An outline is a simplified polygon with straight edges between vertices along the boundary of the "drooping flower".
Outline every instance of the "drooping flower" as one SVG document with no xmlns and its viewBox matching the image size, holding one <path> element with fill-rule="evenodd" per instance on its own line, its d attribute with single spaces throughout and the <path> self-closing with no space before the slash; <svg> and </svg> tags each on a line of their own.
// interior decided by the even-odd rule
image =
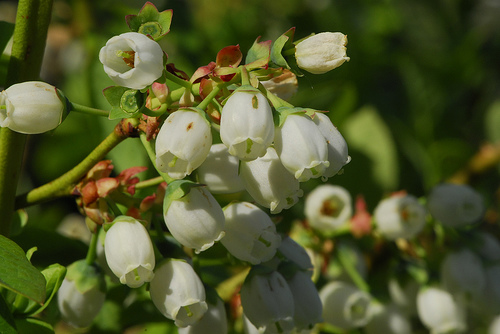
<svg viewBox="0 0 500 334">
<path fill-rule="evenodd" d="M 182 327 L 178 328 L 178 334 L 206 334 L 208 328 L 210 331 L 210 333 L 225 334 L 228 332 L 228 328 L 226 312 L 224 302 L 218 297 L 215 304 L 210 303 L 207 298 L 208 309 L 201 319 L 191 325 L 186 327 Z"/>
<path fill-rule="evenodd" d="M 169 202 L 168 207 L 164 204 L 164 218 L 166 225 L 173 237 L 183 245 L 194 249 L 198 253 L 209 248 L 224 236 L 224 227 L 225 221 L 224 214 L 221 207 L 210 192 L 204 187 L 192 187 L 185 196 L 171 200 L 166 195 L 165 203 Z"/>
<path fill-rule="evenodd" d="M 394 304 L 385 305 L 378 303 L 374 303 L 372 306 L 372 317 L 369 323 L 364 328 L 367 334 L 377 334 L 381 333 L 388 334 L 412 334 L 411 324 L 407 316 Z"/>
<path fill-rule="evenodd" d="M 352 202 L 350 194 L 345 188 L 338 186 L 327 184 L 316 187 L 306 198 L 305 205 L 305 215 L 310 226 L 320 231 L 328 232 L 337 230 L 346 224 L 352 216 Z"/>
<path fill-rule="evenodd" d="M 247 191 L 257 203 L 271 210 L 271 213 L 278 213 L 293 206 L 304 193 L 300 188 L 300 183 L 293 175 L 288 172 L 281 162 L 274 148 L 269 147 L 265 155 L 252 161 L 242 161 L 240 165 L 240 175 Z"/>
<path fill-rule="evenodd" d="M 247 202 L 235 202 L 228 205 L 224 208 L 225 224 L 225 236 L 220 241 L 230 253 L 237 258 L 255 265 L 269 260 L 274 256 L 282 238 L 277 234 L 275 226 L 267 214 L 256 206 Z"/>
<path fill-rule="evenodd" d="M 172 259 L 168 259 L 159 264 L 155 271 L 155 276 L 150 285 L 150 293 L 152 301 L 158 310 L 167 318 L 173 320 L 178 327 L 184 327 L 192 325 L 202 318 L 208 309 L 206 301 L 205 289 L 202 282 L 193 269 L 188 263 L 182 260 Z"/>
<path fill-rule="evenodd" d="M 115 219 L 113 224 L 106 234 L 104 243 L 106 260 L 111 271 L 119 278 L 121 283 L 133 288 L 139 287 L 145 283 L 151 281 L 154 275 L 155 259 L 152 243 L 146 228 L 136 219 L 126 216 L 120 216 Z"/>
<path fill-rule="evenodd" d="M 383 199 L 377 206 L 374 211 L 374 218 L 376 221 L 378 231 L 385 237 L 391 240 L 399 238 L 411 238 L 421 231 L 425 224 L 426 220 L 426 210 L 413 195 L 408 195 L 396 194 L 398 195 Z"/>
<path fill-rule="evenodd" d="M 12 85 L 0 93 L 0 127 L 6 127 L 16 132 L 27 134 L 36 134 L 46 132 L 54 129 L 61 123 L 65 116 L 66 112 L 66 101 L 60 97 L 56 88 L 44 82 L 34 81 L 30 81 Z"/>
<path fill-rule="evenodd" d="M 297 64 L 300 68 L 314 74 L 323 74 L 340 66 L 346 61 L 351 60 L 346 55 L 347 36 L 338 32 L 323 32 L 311 36 L 303 40 L 296 44 L 295 53 Z"/>
<path fill-rule="evenodd" d="M 475 295 L 479 295 L 483 290 L 486 284 L 486 276 L 481 259 L 469 249 L 464 248 L 460 250 L 451 252 L 448 253 L 441 264 L 441 281 L 444 287 L 449 291 L 453 293 L 460 293 L 464 292 Z"/>
<path fill-rule="evenodd" d="M 159 170 L 166 173 L 171 177 L 175 179 L 181 179 L 188 175 L 202 164 L 209 153 L 212 142 L 212 137 L 209 122 L 202 115 L 199 110 L 192 108 L 184 108 L 176 111 L 169 115 L 160 129 L 156 141 L 156 163 Z"/>
<path fill-rule="evenodd" d="M 99 55 L 99 59 L 102 64 L 107 75 L 118 85 L 133 89 L 142 89 L 150 85 L 161 76 L 164 68 L 163 63 L 163 52 L 159 44 L 145 35 L 134 32 L 128 32 L 111 38 L 107 42 L 105 46 L 101 48 Z"/>
<path fill-rule="evenodd" d="M 272 111 L 268 101 L 258 90 L 242 88 L 235 91 L 228 99 L 222 110 L 220 124 L 220 134 L 222 142 L 228 147 L 229 153 L 237 157 L 242 160 L 252 160 L 262 156 L 266 153 L 266 149 L 271 145 L 274 135 L 274 127 Z"/>
<path fill-rule="evenodd" d="M 284 167 L 301 182 L 305 182 L 311 178 L 317 178 L 322 176 L 329 165 L 327 144 L 324 136 L 318 130 L 317 126 L 309 116 L 304 113 L 295 113 L 288 115 L 281 126 L 277 126 L 275 130 L 275 141 L 274 145 L 277 153 Z"/>
</svg>

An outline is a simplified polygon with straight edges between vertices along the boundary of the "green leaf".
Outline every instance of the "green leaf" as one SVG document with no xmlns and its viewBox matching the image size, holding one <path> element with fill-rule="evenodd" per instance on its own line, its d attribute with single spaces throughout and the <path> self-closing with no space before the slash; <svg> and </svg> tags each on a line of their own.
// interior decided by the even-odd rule
<svg viewBox="0 0 500 334">
<path fill-rule="evenodd" d="M 272 41 L 268 40 L 269 41 L 259 42 L 261 37 L 259 36 L 254 42 L 251 48 L 248 50 L 245 62 L 247 69 L 251 69 L 258 68 L 266 66 L 269 62 L 271 54 L 271 49 Z"/>
<path fill-rule="evenodd" d="M 39 334 L 55 334 L 53 327 L 49 324 L 39 319 L 33 318 L 20 318 L 15 320 L 18 331 L 19 334 L 30 334 L 34 333 Z"/>
<path fill-rule="evenodd" d="M 34 301 L 41 305 L 45 300 L 45 287 L 46 283 L 43 275 L 28 261 L 24 252 L 17 244 L 4 236 L 0 236 L 0 285 L 8 289 Z"/>
<path fill-rule="evenodd" d="M 110 120 L 126 118 L 137 117 L 141 115 L 141 110 L 145 105 L 145 99 L 143 98 L 143 94 L 139 91 L 120 86 L 112 86 L 103 90 L 103 94 L 108 101 L 112 108 L 109 115 Z"/>
<path fill-rule="evenodd" d="M 278 66 L 286 68 L 291 69 L 288 63 L 285 59 L 282 54 L 283 50 L 286 50 L 294 46 L 292 42 L 295 30 L 295 28 L 291 28 L 286 32 L 279 37 L 274 43 L 271 49 L 271 58 L 272 62 Z"/>
<path fill-rule="evenodd" d="M 396 148 L 389 128 L 384 121 L 379 115 L 376 109 L 372 107 L 364 107 L 350 117 L 344 124 L 344 128 L 343 133 L 348 144 L 352 161 L 349 166 L 356 164 L 356 158 L 359 157 L 359 161 L 368 160 L 370 164 L 360 167 L 371 167 L 368 170 L 376 183 L 380 187 L 385 191 L 394 191 L 398 185 L 399 175 L 399 171 Z M 358 169 L 357 173 L 362 173 Z"/>
<path fill-rule="evenodd" d="M 40 306 L 31 301 L 25 312 L 26 315 L 32 316 L 39 313 L 45 309 L 49 304 L 56 294 L 60 287 L 66 274 L 66 268 L 58 264 L 53 264 L 41 271 L 44 276 L 46 281 L 46 294 L 47 298 L 43 306 Z"/>
<path fill-rule="evenodd" d="M 15 325 L 15 321 L 10 311 L 9 307 L 7 303 L 3 297 L 1 293 L 0 295 L 0 333 L 7 334 L 16 334 L 18 333 Z"/>
<path fill-rule="evenodd" d="M 4 21 L 0 21 L 0 32 L 1 30 L 0 39 L 0 55 L 4 51 L 9 41 L 13 34 L 14 28 L 14 23 L 12 23 Z"/>
</svg>

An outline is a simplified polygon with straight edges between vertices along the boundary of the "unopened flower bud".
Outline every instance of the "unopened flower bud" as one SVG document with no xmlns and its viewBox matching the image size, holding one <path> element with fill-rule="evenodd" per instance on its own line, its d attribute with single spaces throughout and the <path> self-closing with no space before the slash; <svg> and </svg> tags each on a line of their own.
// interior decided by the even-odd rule
<svg viewBox="0 0 500 334">
<path fill-rule="evenodd" d="M 465 333 L 467 328 L 466 321 L 466 311 L 464 305 L 450 293 L 443 289 L 435 287 L 425 287 L 420 290 L 417 296 L 417 305 L 418 315 L 422 323 L 433 333 L 439 334 L 452 333 Z"/>
<path fill-rule="evenodd" d="M 313 120 L 306 113 L 288 115 L 281 126 L 276 127 L 275 132 L 275 149 L 282 163 L 288 171 L 294 175 L 297 180 L 304 182 L 312 178 L 317 178 L 322 176 L 329 165 L 328 156 L 328 150 L 325 138 L 319 131 Z"/>
<path fill-rule="evenodd" d="M 434 187 L 428 197 L 427 205 L 432 216 L 443 224 L 450 227 L 461 227 L 478 221 L 484 213 L 484 207 L 482 198 L 474 189 L 467 185 L 449 184 L 441 184 Z"/>
<path fill-rule="evenodd" d="M 294 301 L 292 293 L 286 281 L 280 273 L 274 271 L 270 273 L 256 273 L 250 272 L 241 288 L 240 294 L 242 307 L 245 314 L 252 324 L 262 332 L 271 333 L 288 333 L 293 329 L 294 325 L 293 317 L 294 313 Z"/>
<path fill-rule="evenodd" d="M 242 160 L 252 160 L 262 156 L 266 153 L 266 149 L 271 145 L 274 135 L 274 127 L 272 111 L 269 103 L 262 93 L 256 90 L 239 89 L 230 96 L 227 101 L 222 110 L 220 124 L 220 134 L 222 142 L 228 147 L 229 153 L 237 157 Z"/>
<path fill-rule="evenodd" d="M 167 318 L 173 320 L 178 327 L 184 327 L 192 325 L 202 318 L 207 311 L 208 307 L 206 301 L 205 289 L 202 282 L 193 269 L 188 263 L 182 260 L 170 259 L 164 261 L 157 266 L 154 279 L 150 282 L 150 293 L 152 301 L 158 310 Z"/>
<path fill-rule="evenodd" d="M 486 278 L 481 259 L 471 251 L 467 249 L 464 249 L 448 253 L 441 264 L 441 278 L 443 286 L 450 292 L 459 293 L 464 292 L 475 295 L 479 295 L 483 290 L 486 284 Z"/>
<path fill-rule="evenodd" d="M 181 179 L 188 175 L 202 164 L 206 158 L 210 149 L 212 142 L 212 137 L 209 122 L 195 109 L 184 108 L 176 111 L 169 115 L 161 127 L 156 140 L 156 163 L 159 170 L 166 173 L 171 177 L 175 179 Z"/>
<path fill-rule="evenodd" d="M 374 215 L 377 225 L 377 230 L 386 238 L 392 240 L 399 238 L 411 238 L 421 231 L 425 224 L 426 220 L 426 210 L 413 195 L 396 195 L 382 200 L 377 206 L 374 211 Z"/>
<path fill-rule="evenodd" d="M 56 88 L 44 82 L 34 81 L 30 81 L 12 85 L 0 93 L 0 127 L 6 127 L 13 131 L 26 134 L 36 134 L 46 132 L 55 129 L 62 121 L 67 113 L 66 106 L 66 101 L 64 97 L 60 96 Z"/>
<path fill-rule="evenodd" d="M 133 288 L 141 287 L 145 282 L 150 282 L 154 275 L 155 259 L 152 242 L 146 229 L 140 222 L 133 218 L 126 216 L 120 216 L 115 219 L 113 224 L 106 234 L 104 243 L 106 260 L 112 272 L 119 278 L 121 283 Z"/>
<path fill-rule="evenodd" d="M 325 73 L 338 67 L 350 59 L 346 54 L 347 35 L 337 32 L 324 32 L 310 36 L 296 44 L 295 55 L 297 64 L 300 68 L 314 74 L 320 74 Z"/>
<path fill-rule="evenodd" d="M 307 197 L 305 203 L 305 215 L 310 226 L 320 231 L 327 232 L 335 231 L 346 224 L 352 216 L 352 202 L 350 194 L 345 188 L 328 184 L 317 186 Z"/>
<path fill-rule="evenodd" d="M 221 242 L 230 253 L 237 258 L 255 265 L 269 260 L 274 256 L 282 238 L 277 234 L 275 226 L 267 214 L 256 206 L 247 202 L 236 202 L 230 204 L 224 208 L 225 224 L 225 237 L 221 239 Z"/>
<path fill-rule="evenodd" d="M 144 88 L 150 85 L 163 74 L 163 52 L 159 44 L 145 35 L 134 32 L 129 32 L 111 38 L 100 51 L 99 55 L 99 59 L 103 66 L 106 73 L 117 85 L 139 90 Z"/>
<path fill-rule="evenodd" d="M 281 162 L 274 148 L 269 147 L 265 155 L 252 161 L 242 161 L 240 165 L 240 175 L 247 191 L 257 203 L 271 210 L 271 213 L 278 213 L 293 206 L 303 194 L 298 180 L 291 174 L 287 170 Z"/>
<path fill-rule="evenodd" d="M 367 293 L 356 288 L 354 285 L 340 281 L 332 281 L 326 285 L 320 290 L 319 294 L 323 304 L 323 320 L 332 325 L 347 330 L 364 326 L 370 321 L 371 317 L 370 305 L 371 303 L 371 297 Z"/>
</svg>

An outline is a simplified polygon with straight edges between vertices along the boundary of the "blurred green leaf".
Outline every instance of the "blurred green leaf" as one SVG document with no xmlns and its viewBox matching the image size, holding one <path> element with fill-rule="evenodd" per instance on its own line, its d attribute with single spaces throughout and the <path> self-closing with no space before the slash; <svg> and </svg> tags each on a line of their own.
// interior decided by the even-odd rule
<svg viewBox="0 0 500 334">
<path fill-rule="evenodd" d="M 33 318 L 20 318 L 16 320 L 16 324 L 19 334 L 34 334 L 32 333 L 41 334 L 51 334 L 55 333 L 51 325 L 39 319 Z"/>
<path fill-rule="evenodd" d="M 1 293 L 0 295 L 0 333 L 5 334 L 16 334 L 18 333 L 16 329 L 14 318 L 13 318 L 8 305 Z"/>
<path fill-rule="evenodd" d="M 28 261 L 24 252 L 15 242 L 3 236 L 0 236 L 0 286 L 4 287 L 34 301 L 41 304 L 45 301 L 45 280 L 42 274 Z"/>
</svg>

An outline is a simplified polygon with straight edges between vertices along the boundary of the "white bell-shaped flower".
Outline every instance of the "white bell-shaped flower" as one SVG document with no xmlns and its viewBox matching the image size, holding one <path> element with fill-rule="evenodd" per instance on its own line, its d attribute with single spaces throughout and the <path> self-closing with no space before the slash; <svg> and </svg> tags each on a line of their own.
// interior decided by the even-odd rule
<svg viewBox="0 0 500 334">
<path fill-rule="evenodd" d="M 220 241 L 230 253 L 237 258 L 255 265 L 269 260 L 274 256 L 282 238 L 277 234 L 275 226 L 268 215 L 262 210 L 253 204 L 246 202 L 235 202 L 229 204 L 223 209 L 225 218 L 225 236 Z"/>
<path fill-rule="evenodd" d="M 418 199 L 411 195 L 395 195 L 380 201 L 374 211 L 374 218 L 376 222 L 378 231 L 386 238 L 392 240 L 399 238 L 410 238 L 414 236 L 422 230 L 426 221 L 426 209 L 418 201 Z"/>
<path fill-rule="evenodd" d="M 496 261 L 500 260 L 500 242 L 497 237 L 492 234 L 488 232 L 482 231 L 477 231 L 478 247 L 478 252 L 481 256 L 490 261 Z"/>
<path fill-rule="evenodd" d="M 298 270 L 290 278 L 286 278 L 289 287 L 292 293 L 294 300 L 294 308 L 295 306 L 294 317 L 295 329 L 300 330 L 308 330 L 313 329 L 314 325 L 322 321 L 322 303 L 315 285 L 311 279 L 310 274 L 304 271 Z"/>
<path fill-rule="evenodd" d="M 303 194 L 298 180 L 296 180 L 292 174 L 290 174 L 282 164 L 274 148 L 269 147 L 265 155 L 252 161 L 242 161 L 240 165 L 240 175 L 247 191 L 258 204 L 270 209 L 273 214 L 280 213 L 283 209 L 287 209 L 293 206 Z"/>
<path fill-rule="evenodd" d="M 224 144 L 220 143 L 218 144 L 213 144 L 205 160 L 196 171 L 197 173 L 199 183 L 205 184 L 212 193 L 219 194 L 233 193 L 241 191 L 245 189 L 242 181 L 238 174 L 239 163 L 239 159 L 229 153 L 227 148 Z"/>
<path fill-rule="evenodd" d="M 282 240 L 278 250 L 288 261 L 291 261 L 297 265 L 300 269 L 305 271 L 312 275 L 314 268 L 311 257 L 308 253 L 305 248 L 304 248 L 289 236 L 285 236 Z"/>
<path fill-rule="evenodd" d="M 141 287 L 145 282 L 151 281 L 154 276 L 155 259 L 153 246 L 147 230 L 140 222 L 133 218 L 126 216 L 120 216 L 115 219 L 113 224 L 106 234 L 104 244 L 106 260 L 110 269 L 119 279 L 121 283 L 133 288 Z"/>
<path fill-rule="evenodd" d="M 275 141 L 274 145 L 277 153 L 283 165 L 291 173 L 301 182 L 305 182 L 311 178 L 317 178 L 322 176 L 329 165 L 328 156 L 328 147 L 325 139 L 312 119 L 304 113 L 289 114 L 281 126 L 276 127 L 275 132 Z"/>
<path fill-rule="evenodd" d="M 338 32 L 322 32 L 324 33 L 319 33 L 305 39 L 296 44 L 295 53 L 297 64 L 300 68 L 314 74 L 320 74 L 325 73 L 338 67 L 346 61 L 351 60 L 346 55 L 347 36 Z"/>
<path fill-rule="evenodd" d="M 237 157 L 242 160 L 252 160 L 265 154 L 267 149 L 272 143 L 274 136 L 274 127 L 272 111 L 268 101 L 258 90 L 241 88 L 237 90 L 229 97 L 222 110 L 220 124 L 220 136 L 223 143 L 228 147 L 229 153 Z"/>
<path fill-rule="evenodd" d="M 328 116 L 320 112 L 314 114 L 313 120 L 319 129 L 320 133 L 325 137 L 327 143 L 328 153 L 328 160 L 330 164 L 323 174 L 323 176 L 328 178 L 337 174 L 346 164 L 350 162 L 350 157 L 348 154 L 348 147 L 345 140 L 337 128 L 333 124 Z"/>
<path fill-rule="evenodd" d="M 427 204 L 429 210 L 432 216 L 443 224 L 450 227 L 461 227 L 478 221 L 484 215 L 484 206 L 482 198 L 474 189 L 467 185 L 445 183 L 434 187 L 428 197 Z"/>
<path fill-rule="evenodd" d="M 8 88 L 0 93 L 0 127 L 6 127 L 13 131 L 26 134 L 36 134 L 46 132 L 55 129 L 62 121 L 66 113 L 66 101 L 62 101 L 59 96 L 56 88 L 44 82 L 34 81 L 30 81 L 12 85 Z"/>
<path fill-rule="evenodd" d="M 323 305 L 323 319 L 330 324 L 345 330 L 348 330 L 364 326 L 371 320 L 371 311 L 370 309 L 371 299 L 370 295 L 351 284 L 340 281 L 332 281 L 326 285 L 320 290 L 319 295 Z"/>
<path fill-rule="evenodd" d="M 180 198 L 172 200 L 168 208 L 164 208 L 164 219 L 167 227 L 174 238 L 184 246 L 195 249 L 196 254 L 211 247 L 215 241 L 219 241 L 224 235 L 225 218 L 221 207 L 210 192 L 204 187 L 192 187 L 186 195 Z"/>
<path fill-rule="evenodd" d="M 175 179 L 181 179 L 190 174 L 204 162 L 210 150 L 212 143 L 212 136 L 209 122 L 201 115 L 199 111 L 193 108 L 185 108 L 176 111 L 169 115 L 161 127 L 156 139 L 156 163 L 159 170 L 166 173 L 171 177 Z"/>
<path fill-rule="evenodd" d="M 152 301 L 158 310 L 167 318 L 173 320 L 178 327 L 184 327 L 192 325 L 202 318 L 209 308 L 206 302 L 205 289 L 202 282 L 192 267 L 186 261 L 174 259 L 169 259 L 160 263 L 155 270 L 155 276 L 150 285 L 150 293 Z"/>
<path fill-rule="evenodd" d="M 363 328 L 367 334 L 411 334 L 412 332 L 411 324 L 407 316 L 395 305 L 383 305 L 379 303 L 373 303 L 371 307 L 372 315 L 370 322 Z"/>
<path fill-rule="evenodd" d="M 500 332 L 500 315 L 498 315 L 492 319 L 488 327 L 488 329 L 487 334 L 499 334 Z"/>
<path fill-rule="evenodd" d="M 429 329 L 432 334 L 459 333 L 465 333 L 467 328 L 466 321 L 466 311 L 463 303 L 446 290 L 436 287 L 424 287 L 419 292 L 417 296 L 417 307 L 418 315 L 422 323 Z"/>
<path fill-rule="evenodd" d="M 105 46 L 101 48 L 99 55 L 99 59 L 103 66 L 106 73 L 117 85 L 139 90 L 144 88 L 150 85 L 161 76 L 164 68 L 163 63 L 163 52 L 159 44 L 145 35 L 134 32 L 128 32 L 111 38 L 107 42 Z"/>
<path fill-rule="evenodd" d="M 182 327 L 178 328 L 178 334 L 207 334 L 208 329 L 210 333 L 219 334 L 225 334 L 228 332 L 228 328 L 226 312 L 225 307 L 223 301 L 218 297 L 215 305 L 209 302 L 207 303 L 208 307 L 207 312 L 203 315 L 201 319 L 191 325 L 186 327 Z"/>
<path fill-rule="evenodd" d="M 352 201 L 350 193 L 345 188 L 338 186 L 328 184 L 324 184 L 316 187 L 306 198 L 305 205 L 305 215 L 310 226 L 320 231 L 329 232 L 337 230 L 346 225 L 352 216 Z"/>
<path fill-rule="evenodd" d="M 267 333 L 289 333 L 294 327 L 294 301 L 292 293 L 286 281 L 280 273 L 273 271 L 274 272 L 258 274 L 251 272 L 240 289 L 241 301 L 244 314 L 259 331 Z"/>
<path fill-rule="evenodd" d="M 446 255 L 441 265 L 441 281 L 443 285 L 449 292 L 460 293 L 464 292 L 473 295 L 479 295 L 483 290 L 486 284 L 486 278 L 484 269 L 480 258 L 470 250 L 464 248 L 458 251 L 450 252 Z"/>
</svg>

